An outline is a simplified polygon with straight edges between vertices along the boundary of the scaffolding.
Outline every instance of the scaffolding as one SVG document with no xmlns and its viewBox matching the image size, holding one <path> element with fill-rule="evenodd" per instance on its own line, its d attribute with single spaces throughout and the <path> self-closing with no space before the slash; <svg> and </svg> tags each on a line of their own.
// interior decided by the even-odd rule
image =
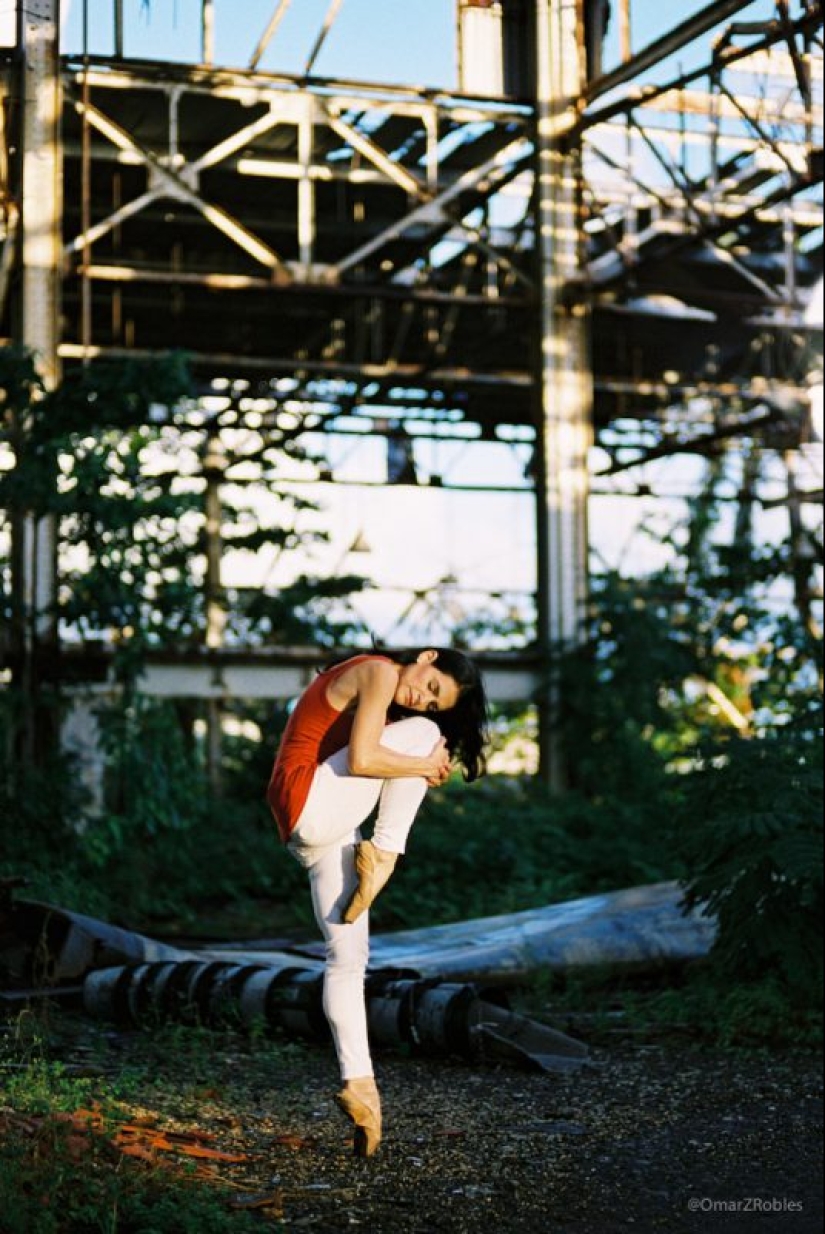
<svg viewBox="0 0 825 1234">
<path fill-rule="evenodd" d="M 296 76 L 262 69 L 290 3 L 279 0 L 241 67 L 215 64 L 215 0 L 202 0 L 199 62 L 174 63 L 133 59 L 123 0 L 113 0 L 110 53 L 74 52 L 57 60 L 57 0 L 21 0 L 18 44 L 0 72 L 0 338 L 32 345 L 52 372 L 102 356 L 150 356 L 173 347 L 187 351 L 202 396 L 223 397 L 225 424 L 276 422 L 287 404 L 313 432 L 382 435 L 390 448 L 407 426 L 448 441 L 472 426 L 483 441 L 517 439 L 534 444 L 540 662 L 578 637 L 587 591 L 588 453 L 594 439 L 607 453 L 602 486 L 647 461 L 680 452 L 708 453 L 725 440 L 757 431 L 780 447 L 803 436 L 810 412 L 811 328 L 805 313 L 822 267 L 822 4 L 811 0 L 697 0 L 690 15 L 650 44 L 639 46 L 632 0 L 461 0 L 456 6 L 462 70 L 457 90 L 326 79 L 314 74 L 319 54 L 341 16 L 342 0 L 333 0 Z M 57 132 L 38 133 L 31 85 L 49 83 L 62 100 Z M 553 691 L 544 673 L 519 675 L 518 691 L 542 687 L 547 732 L 552 729 Z M 622 62 L 602 72 L 607 18 L 618 26 Z M 62 217 L 61 254 L 37 251 Z M 63 326 L 47 339 L 35 323 L 57 321 Z M 51 297 L 43 312 L 31 310 L 32 295 Z"/>
</svg>

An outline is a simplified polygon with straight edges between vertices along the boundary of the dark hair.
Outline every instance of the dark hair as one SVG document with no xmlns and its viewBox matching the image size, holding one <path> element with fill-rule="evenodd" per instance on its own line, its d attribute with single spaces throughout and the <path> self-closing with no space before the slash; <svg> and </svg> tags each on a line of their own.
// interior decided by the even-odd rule
<svg viewBox="0 0 825 1234">
<path fill-rule="evenodd" d="M 436 651 L 435 667 L 454 680 L 459 688 L 459 697 L 455 706 L 447 710 L 427 714 L 436 723 L 446 740 L 450 754 L 461 763 L 465 780 L 471 782 L 486 772 L 485 748 L 489 740 L 488 725 L 488 702 L 481 672 L 471 658 L 463 652 L 450 648 L 431 647 L 414 649 L 390 649 L 374 646 L 367 652 L 352 651 L 347 657 L 339 657 L 324 667 L 329 668 L 360 654 L 383 656 L 403 666 L 414 664 L 424 649 Z M 393 703 L 389 713 L 391 721 L 414 713 Z"/>
</svg>

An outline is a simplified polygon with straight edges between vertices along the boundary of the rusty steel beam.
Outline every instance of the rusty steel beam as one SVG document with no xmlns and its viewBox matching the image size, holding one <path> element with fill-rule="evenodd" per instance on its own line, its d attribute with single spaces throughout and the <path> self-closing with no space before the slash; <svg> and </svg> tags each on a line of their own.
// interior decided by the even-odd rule
<svg viewBox="0 0 825 1234">
<path fill-rule="evenodd" d="M 649 68 L 654 67 L 738 12 L 752 4 L 754 0 L 716 0 L 631 57 L 614 70 L 597 78 L 588 84 L 584 92 L 584 98 L 591 101 L 636 78 Z"/>
<path fill-rule="evenodd" d="M 249 69 L 255 70 L 266 51 L 290 5 L 291 0 L 280 0 L 277 5 L 249 61 Z"/>
<path fill-rule="evenodd" d="M 304 67 L 304 76 L 309 76 L 323 45 L 331 31 L 342 4 L 344 0 L 332 0 L 324 20 L 322 27 L 310 52 Z"/>
<path fill-rule="evenodd" d="M 744 47 L 727 46 L 714 49 L 711 60 L 692 70 L 679 74 L 665 82 L 647 84 L 637 87 L 629 93 L 594 110 L 586 108 L 579 118 L 570 124 L 570 135 L 571 139 L 578 133 L 632 111 L 644 104 L 650 104 L 659 98 L 674 91 L 680 91 L 694 82 L 706 79 L 711 71 L 716 72 L 730 68 L 758 54 L 769 50 L 786 39 L 780 25 L 768 26 L 765 34 L 754 43 Z M 821 19 L 807 14 L 795 21 L 795 29 L 798 34 L 814 33 L 821 25 Z"/>
<path fill-rule="evenodd" d="M 293 357 L 270 357 L 186 351 L 193 367 L 225 374 L 233 371 L 288 373 L 298 370 L 318 375 L 362 376 L 369 380 L 383 379 L 408 380 L 418 383 L 425 382 L 428 388 L 440 388 L 447 386 L 528 389 L 532 387 L 532 377 L 526 373 L 502 370 L 484 373 L 461 368 L 444 367 L 427 369 L 418 364 L 351 363 L 322 360 L 298 360 Z M 157 351 L 137 348 L 96 346 L 90 349 L 89 359 L 151 358 L 157 356 Z M 83 349 L 72 343 L 62 343 L 58 353 L 65 360 L 83 359 Z"/>
</svg>

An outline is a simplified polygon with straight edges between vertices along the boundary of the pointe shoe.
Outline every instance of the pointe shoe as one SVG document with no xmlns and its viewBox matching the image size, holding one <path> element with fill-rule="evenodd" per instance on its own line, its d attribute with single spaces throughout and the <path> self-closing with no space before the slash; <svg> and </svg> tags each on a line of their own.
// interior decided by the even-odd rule
<svg viewBox="0 0 825 1234">
<path fill-rule="evenodd" d="M 356 845 L 355 866 L 359 881 L 357 889 L 342 916 L 343 922 L 351 924 L 365 911 L 370 907 L 393 873 L 398 854 L 377 848 L 370 839 Z"/>
<path fill-rule="evenodd" d="M 380 1098 L 376 1084 L 372 1076 L 348 1081 L 335 1098 L 338 1105 L 355 1125 L 354 1154 L 360 1157 L 368 1157 L 374 1154 L 380 1144 L 382 1127 Z"/>
</svg>

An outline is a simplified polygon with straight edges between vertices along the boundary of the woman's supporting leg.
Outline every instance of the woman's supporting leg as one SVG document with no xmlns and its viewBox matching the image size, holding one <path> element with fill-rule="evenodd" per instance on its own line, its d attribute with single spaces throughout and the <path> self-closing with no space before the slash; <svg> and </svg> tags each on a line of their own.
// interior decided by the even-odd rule
<svg viewBox="0 0 825 1234">
<path fill-rule="evenodd" d="M 354 1150 L 357 1156 L 370 1157 L 380 1145 L 382 1125 L 380 1096 L 374 1078 L 369 1045 L 364 983 L 368 954 L 368 919 L 366 915 L 357 927 L 341 924 L 341 906 L 348 900 L 357 881 L 354 869 L 354 846 L 348 844 L 328 853 L 309 869 L 314 909 L 326 942 L 326 963 L 323 1000 L 324 1010 L 331 1029 L 344 1087 L 336 1096 L 338 1106 L 355 1126 Z"/>
<path fill-rule="evenodd" d="M 354 845 L 335 847 L 309 869 L 313 908 L 326 943 L 326 964 L 324 982 L 324 1010 L 330 1026 L 343 1080 L 371 1076 L 373 1071 L 368 1041 L 364 983 L 369 951 L 368 917 L 364 916 L 355 926 L 343 924 L 341 919 L 343 908 L 357 887 L 354 859 Z"/>
</svg>

